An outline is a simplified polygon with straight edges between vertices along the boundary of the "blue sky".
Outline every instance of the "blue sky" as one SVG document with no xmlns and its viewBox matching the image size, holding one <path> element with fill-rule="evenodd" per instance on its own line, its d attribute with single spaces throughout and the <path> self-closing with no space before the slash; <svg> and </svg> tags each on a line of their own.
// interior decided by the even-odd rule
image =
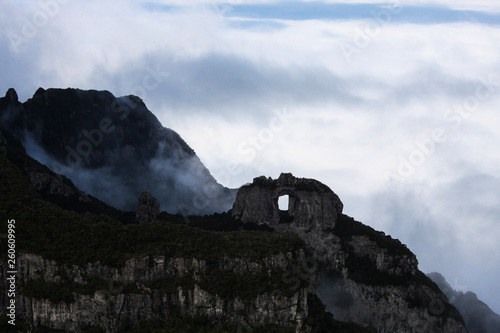
<svg viewBox="0 0 500 333">
<path fill-rule="evenodd" d="M 397 7 L 385 4 L 333 4 L 317 2 L 309 3 L 293 2 L 259 5 L 235 5 L 231 6 L 227 13 L 228 16 L 237 17 L 267 19 L 294 20 L 354 20 L 370 19 L 375 18 L 378 12 L 393 8 L 391 20 L 396 23 L 414 23 L 418 24 L 441 23 L 464 22 L 474 22 L 486 24 L 500 24 L 500 15 L 495 13 L 487 13 L 478 11 L 464 10 L 455 10 L 443 7 L 434 6 L 424 7 L 411 6 L 403 7 Z"/>
<path fill-rule="evenodd" d="M 500 24 L 500 13 L 469 10 L 459 10 L 442 6 L 413 6 L 396 5 L 389 3 L 335 3 L 313 2 L 286 1 L 261 4 L 214 4 L 223 12 L 226 17 L 251 19 L 294 20 L 355 20 L 372 19 L 377 17 L 377 13 L 390 11 L 391 17 L 391 22 L 398 23 L 430 24 L 443 23 L 470 22 L 496 25 Z M 168 11 L 180 9 L 182 6 L 177 6 L 148 3 L 144 7 L 153 11 Z"/>
<path fill-rule="evenodd" d="M 259 5 L 236 5 L 232 6 L 228 14 L 237 17 L 291 20 L 350 20 L 373 19 L 379 11 L 389 10 L 392 14 L 392 22 L 425 24 L 432 23 L 471 22 L 475 22 L 487 24 L 500 24 L 500 15 L 468 10 L 455 10 L 443 7 L 419 7 L 413 6 L 403 7 L 399 7 L 383 4 L 340 4 L 310 3 L 290 2 L 292 3 Z"/>
<path fill-rule="evenodd" d="M 433 0 L 405 1 L 401 13 L 393 14 L 381 24 L 372 13 L 390 9 L 390 3 L 371 1 L 286 2 L 252 1 L 217 2 L 168 0 L 148 1 L 60 1 L 50 8 L 35 0 L 13 1 L 1 1 L 0 22 L 0 92 L 15 87 L 22 101 L 32 96 L 38 87 L 70 87 L 108 90 L 117 96 L 137 94 L 164 125 L 177 131 L 197 153 L 215 177 L 226 186 L 237 187 L 261 175 L 276 177 L 282 172 L 291 172 L 298 176 L 318 179 L 332 188 L 343 200 L 346 213 L 371 226 L 398 238 L 417 254 L 423 272 L 440 271 L 456 288 L 473 291 L 500 313 L 500 211 L 500 162 L 498 125 L 500 121 L 500 3 L 487 0 Z M 272 129 L 277 117 L 285 120 L 286 126 Z"/>
</svg>

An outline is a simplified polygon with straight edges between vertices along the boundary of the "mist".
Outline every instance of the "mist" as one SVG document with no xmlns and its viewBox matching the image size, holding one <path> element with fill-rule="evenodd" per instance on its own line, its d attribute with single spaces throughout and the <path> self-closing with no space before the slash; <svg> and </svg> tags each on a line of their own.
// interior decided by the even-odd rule
<svg viewBox="0 0 500 333">
<path fill-rule="evenodd" d="M 29 102 L 11 108 L 2 113 L 2 121 L 6 124 L 6 128 L 12 130 L 24 144 L 28 154 L 55 172 L 66 176 L 81 190 L 120 210 L 127 211 L 135 211 L 140 194 L 145 191 L 149 192 L 160 202 L 160 209 L 173 214 L 184 214 L 201 215 L 228 211 L 231 207 L 236 192 L 219 185 L 194 152 L 175 131 L 164 128 L 137 97 L 128 97 L 115 100 L 108 92 L 69 90 L 39 90 Z M 52 119 L 51 113 L 59 113 L 64 121 L 60 124 Z M 70 105 L 71 111 L 67 111 L 63 105 Z M 30 114 L 29 120 L 24 118 L 24 113 Z M 47 107 L 49 112 L 44 111 Z"/>
</svg>

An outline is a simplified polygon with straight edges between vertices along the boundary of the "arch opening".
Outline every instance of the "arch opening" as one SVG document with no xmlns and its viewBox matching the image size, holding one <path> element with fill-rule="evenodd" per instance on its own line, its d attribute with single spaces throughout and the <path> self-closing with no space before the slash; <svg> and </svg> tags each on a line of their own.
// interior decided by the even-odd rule
<svg viewBox="0 0 500 333">
<path fill-rule="evenodd" d="M 284 211 L 288 212 L 289 210 L 289 206 L 290 198 L 288 194 L 287 194 L 280 196 L 278 199 L 278 206 L 280 211 Z"/>
</svg>

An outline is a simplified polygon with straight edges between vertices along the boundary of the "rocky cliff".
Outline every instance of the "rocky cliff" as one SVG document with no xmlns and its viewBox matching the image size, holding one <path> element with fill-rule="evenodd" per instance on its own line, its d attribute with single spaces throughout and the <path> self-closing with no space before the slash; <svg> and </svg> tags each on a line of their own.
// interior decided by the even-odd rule
<svg viewBox="0 0 500 333">
<path fill-rule="evenodd" d="M 48 327 L 73 332 L 80 332 L 97 326 L 107 332 L 117 332 L 123 325 L 135 326 L 143 320 L 165 320 L 170 316 L 182 316 L 194 318 L 204 317 L 214 323 L 228 323 L 235 327 L 268 327 L 273 325 L 294 328 L 298 333 L 304 328 L 308 312 L 308 296 L 313 290 L 308 282 L 294 289 L 284 286 L 286 293 L 278 295 L 271 290 L 257 294 L 253 288 L 262 289 L 262 286 L 255 285 L 249 277 L 272 278 L 270 272 L 281 272 L 285 275 L 291 262 L 304 260 L 304 252 L 299 251 L 275 255 L 257 260 L 224 257 L 218 262 L 188 258 L 167 258 L 163 256 L 149 256 L 127 260 L 122 268 L 114 268 L 98 263 L 90 263 L 84 266 L 58 264 L 37 255 L 24 254 L 20 256 L 18 278 L 21 282 L 21 294 L 18 298 L 17 310 L 28 325 Z M 210 281 L 218 278 L 225 279 L 227 283 L 249 283 L 235 291 L 215 288 L 217 281 Z M 0 266 L 0 272 L 6 272 L 6 267 Z M 4 282 L 6 276 L 0 276 Z"/>
<path fill-rule="evenodd" d="M 20 103 L 14 89 L 9 89 L 4 98 L 0 98 L 0 118 L 4 128 L 22 141 L 29 155 L 46 165 L 52 170 L 69 178 L 80 189 L 121 210 L 134 211 L 140 194 L 147 189 L 158 199 L 162 209 L 171 213 L 202 214 L 227 211 L 234 200 L 235 192 L 219 185 L 186 142 L 173 130 L 163 127 L 158 120 L 138 97 L 128 96 L 117 98 L 107 91 L 87 91 L 75 89 L 40 89 L 24 103 Z M 46 180 L 39 179 L 40 186 L 47 186 Z"/>
</svg>

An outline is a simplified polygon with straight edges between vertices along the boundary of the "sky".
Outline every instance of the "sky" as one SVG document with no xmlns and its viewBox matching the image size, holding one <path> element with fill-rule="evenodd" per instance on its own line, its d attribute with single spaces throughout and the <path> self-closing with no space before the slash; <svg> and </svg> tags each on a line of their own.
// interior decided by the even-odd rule
<svg viewBox="0 0 500 333">
<path fill-rule="evenodd" d="M 455 289 L 474 293 L 500 314 L 500 152 L 500 2 L 489 0 L 403 0 L 391 2 L 346 0 L 314 1 L 237 0 L 222 2 L 155 0 L 147 1 L 75 0 L 0 0 L 0 92 L 15 87 L 22 102 L 31 97 L 39 86 L 107 90 L 118 96 L 133 94 L 139 96 L 164 125 L 180 133 L 220 183 L 234 189 L 261 175 L 277 178 L 281 172 L 292 172 L 295 176 L 317 179 L 330 187 L 343 200 L 345 213 L 402 241 L 417 255 L 422 272 L 440 271 Z"/>
</svg>

